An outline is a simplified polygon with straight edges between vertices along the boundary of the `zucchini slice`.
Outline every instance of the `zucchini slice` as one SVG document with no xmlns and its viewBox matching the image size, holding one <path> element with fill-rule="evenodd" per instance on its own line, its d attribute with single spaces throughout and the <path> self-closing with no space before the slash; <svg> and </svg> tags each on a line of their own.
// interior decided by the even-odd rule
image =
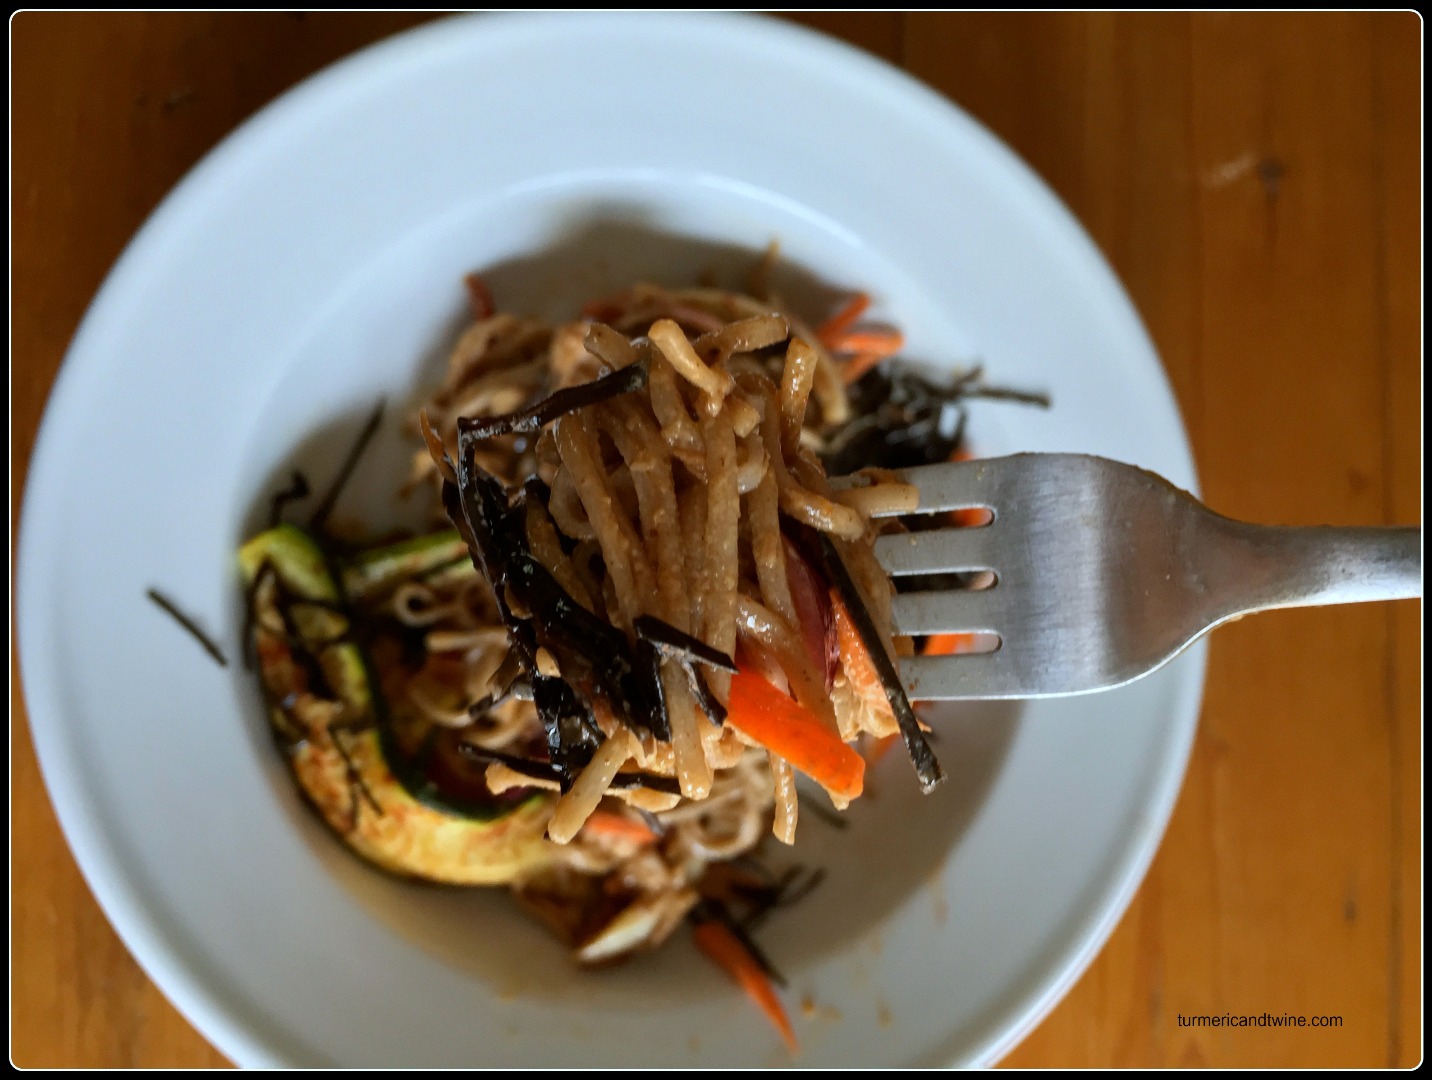
<svg viewBox="0 0 1432 1080">
<path fill-rule="evenodd" d="M 420 576 L 442 579 L 450 575 L 469 577 L 476 574 L 466 544 L 456 530 L 448 530 L 362 551 L 348 558 L 341 567 L 340 576 L 345 594 L 350 601 L 358 603 L 391 591 L 398 583 Z"/>
<path fill-rule="evenodd" d="M 275 732 L 287 750 L 298 786 L 326 823 L 359 855 L 385 870 L 448 884 L 475 885 L 505 884 L 550 862 L 555 849 L 543 836 L 551 810 L 551 798 L 539 794 L 518 802 L 495 799 L 476 813 L 450 812 L 414 795 L 402 779 L 415 777 L 413 764 L 399 757 L 363 649 L 351 639 L 347 608 L 321 549 L 302 529 L 285 523 L 253 538 L 240 549 L 239 560 L 253 605 L 254 641 L 260 675 Z"/>
</svg>

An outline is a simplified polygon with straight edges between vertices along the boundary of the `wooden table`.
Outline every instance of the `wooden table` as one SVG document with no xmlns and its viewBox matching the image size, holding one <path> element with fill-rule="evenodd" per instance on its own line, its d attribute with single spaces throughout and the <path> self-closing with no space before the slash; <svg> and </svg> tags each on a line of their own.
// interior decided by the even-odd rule
<svg viewBox="0 0 1432 1080">
<path fill-rule="evenodd" d="M 892 60 L 949 95 L 1010 143 L 1064 198 L 1110 258 L 1152 331 L 1181 402 L 1209 503 L 1230 515 L 1290 523 L 1406 523 L 1420 521 L 1420 26 L 1414 14 L 1198 15 L 803 15 L 801 19 Z M 1007 1059 L 1017 1066 L 1409 1066 L 1421 1059 L 1420 604 L 1397 604 L 1269 615 L 1222 629 L 1213 639 L 1206 704 L 1186 783 L 1163 846 L 1139 895 L 1101 955 L 1057 1010 Z M 199 157 L 258 107 L 315 69 L 425 17 L 407 14 L 127 15 L 23 13 L 13 22 L 13 343 L 12 526 L 43 405 L 72 331 L 114 258 L 156 203 Z M 199 1066 L 224 1064 L 137 968 L 96 906 L 64 844 L 37 772 L 12 658 L 12 1061 L 25 1066 Z M 1176 1015 L 1267 1012 L 1341 1016 L 1340 1028 L 1286 1030 L 1179 1027 Z"/>
</svg>

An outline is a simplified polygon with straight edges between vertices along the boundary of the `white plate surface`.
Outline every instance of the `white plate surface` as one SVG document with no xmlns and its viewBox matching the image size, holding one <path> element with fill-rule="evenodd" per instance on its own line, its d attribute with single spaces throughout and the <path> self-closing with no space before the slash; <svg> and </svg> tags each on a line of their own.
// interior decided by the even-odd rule
<svg viewBox="0 0 1432 1080">
<path fill-rule="evenodd" d="M 786 293 L 813 302 L 862 287 L 907 335 L 911 355 L 940 366 L 980 359 L 998 382 L 1051 392 L 1049 413 L 990 403 L 974 409 L 972 434 L 983 453 L 1072 449 L 1128 460 L 1196 488 L 1187 439 L 1153 348 L 1116 279 L 1066 210 L 1008 150 L 945 100 L 874 59 L 790 26 L 744 17 L 489 16 L 446 20 L 377 46 L 313 78 L 259 114 L 207 158 L 162 205 L 116 266 L 77 333 L 48 408 L 23 511 L 18 602 L 23 671 L 36 747 L 61 823 L 90 885 L 129 948 L 178 1007 L 223 1051 L 244 1065 L 772 1065 L 787 1059 L 761 1017 L 685 944 L 609 974 L 574 975 L 557 947 L 496 894 L 416 888 L 367 871 L 305 813 L 270 745 L 248 676 L 213 666 L 143 595 L 157 584 L 198 615 L 235 656 L 240 614 L 232 553 L 291 460 L 323 472 L 376 397 L 411 401 L 462 316 L 461 274 L 485 266 L 503 306 L 555 313 L 634 277 L 688 281 L 706 267 L 732 273 L 774 237 L 782 243 Z M 959 708 L 940 722 L 937 750 L 953 777 L 937 797 L 922 800 L 897 753 L 884 760 L 845 833 L 805 820 L 798 857 L 831 870 L 815 897 L 769 922 L 765 940 L 786 970 L 806 1066 L 990 1063 L 1042 1017 L 1098 950 L 1138 885 L 1172 808 L 1196 721 L 1204 663 L 1201 646 L 1154 676 L 1111 694 L 1025 706 Z M 391 453 L 368 466 L 345 512 L 392 517 L 388 493 L 403 464 Z"/>
</svg>

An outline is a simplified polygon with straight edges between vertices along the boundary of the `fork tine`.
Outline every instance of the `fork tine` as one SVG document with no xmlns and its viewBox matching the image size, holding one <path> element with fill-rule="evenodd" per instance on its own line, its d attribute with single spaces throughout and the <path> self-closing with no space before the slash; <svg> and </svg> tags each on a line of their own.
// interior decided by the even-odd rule
<svg viewBox="0 0 1432 1080">
<path fill-rule="evenodd" d="M 911 698 L 925 701 L 1015 698 L 1029 696 L 1029 687 L 1021 684 L 1020 674 L 1009 653 L 1001 651 L 929 657 L 910 657 L 902 659 L 900 665 L 901 677 Z"/>
<path fill-rule="evenodd" d="M 994 558 L 999 542 L 998 525 L 964 527 L 908 533 L 886 534 L 875 541 L 875 556 L 887 571 L 894 576 L 958 571 L 997 570 Z"/>
<path fill-rule="evenodd" d="M 999 471 L 996 463 L 1001 459 L 978 459 L 965 462 L 942 463 L 899 470 L 900 478 L 918 488 L 919 500 L 915 513 L 930 513 L 948 510 L 992 507 L 991 498 L 993 482 L 998 481 Z"/>
<path fill-rule="evenodd" d="M 892 601 L 892 617 L 901 636 L 951 632 L 1000 632 L 998 594 L 1000 590 L 997 586 L 989 589 L 936 592 L 920 592 L 897 594 Z"/>
</svg>

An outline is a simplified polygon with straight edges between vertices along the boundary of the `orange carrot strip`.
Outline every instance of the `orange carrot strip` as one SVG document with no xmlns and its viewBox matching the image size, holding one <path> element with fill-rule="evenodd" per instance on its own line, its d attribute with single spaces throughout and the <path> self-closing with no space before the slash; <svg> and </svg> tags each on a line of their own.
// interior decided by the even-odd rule
<svg viewBox="0 0 1432 1080">
<path fill-rule="evenodd" d="M 762 677 L 748 671 L 739 671 L 731 678 L 727 723 L 826 787 L 832 794 L 848 800 L 856 799 L 863 790 L 865 762 L 856 751 L 844 743 L 809 710 L 778 690 Z"/>
<path fill-rule="evenodd" d="M 872 330 L 848 331 L 834 338 L 830 346 L 833 351 L 848 353 L 876 353 L 882 356 L 889 356 L 898 352 L 904 345 L 904 336 L 899 330 Z"/>
<path fill-rule="evenodd" d="M 951 525 L 962 527 L 976 527 L 989 524 L 993 520 L 993 516 L 988 509 L 980 508 L 968 508 L 966 509 L 949 511 L 947 519 Z M 974 460 L 976 455 L 966 447 L 961 446 L 952 453 L 949 461 L 958 462 Z"/>
<path fill-rule="evenodd" d="M 799 1046 L 788 1016 L 769 977 L 738 939 L 724 924 L 714 920 L 701 923 L 694 929 L 694 939 L 698 949 L 731 977 L 761 1010 L 780 1034 L 793 1055 L 798 1053 Z"/>
<path fill-rule="evenodd" d="M 489 289 L 484 279 L 476 273 L 470 273 L 463 279 L 468 292 L 470 306 L 475 320 L 480 320 L 488 318 L 495 312 L 495 305 Z"/>
<path fill-rule="evenodd" d="M 624 839 L 645 846 L 655 843 L 659 836 L 645 823 L 618 813 L 597 809 L 590 814 L 582 828 L 582 832 L 614 839 Z"/>
<path fill-rule="evenodd" d="M 932 656 L 951 655 L 970 651 L 975 643 L 976 635 L 972 633 L 962 632 L 931 635 L 928 639 L 921 655 Z"/>
<path fill-rule="evenodd" d="M 837 589 L 832 588 L 830 594 L 842 670 L 852 689 L 873 708 L 893 722 L 894 714 L 885 692 L 884 684 L 859 632 Z"/>
<path fill-rule="evenodd" d="M 855 356 L 845 363 L 841 370 L 841 376 L 844 382 L 850 386 L 887 357 L 883 354 L 875 352 L 864 352 Z"/>
<path fill-rule="evenodd" d="M 869 306 L 870 298 L 866 293 L 857 293 L 850 301 L 816 329 L 816 338 L 829 349 L 834 347 L 833 342 L 852 327 Z"/>
<path fill-rule="evenodd" d="M 430 458 L 446 480 L 456 483 L 456 475 L 441 438 L 433 427 L 427 416 L 426 409 L 420 409 L 418 414 L 420 431 L 425 441 Z"/>
<path fill-rule="evenodd" d="M 951 524 L 958 527 L 977 527 L 987 525 L 992 521 L 992 513 L 988 510 L 981 507 L 948 511 L 948 519 Z"/>
</svg>

